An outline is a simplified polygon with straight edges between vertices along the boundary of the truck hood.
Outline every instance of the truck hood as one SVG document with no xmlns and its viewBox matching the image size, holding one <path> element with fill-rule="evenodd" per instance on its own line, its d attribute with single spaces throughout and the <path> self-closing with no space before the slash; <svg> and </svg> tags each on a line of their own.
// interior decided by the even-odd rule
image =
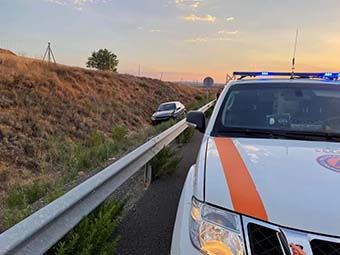
<svg viewBox="0 0 340 255">
<path fill-rule="evenodd" d="M 244 138 L 209 138 L 207 150 L 205 188 L 205 198 L 206 202 L 255 218 L 282 226 L 327 235 L 340 236 L 340 143 L 323 142 Z"/>
</svg>

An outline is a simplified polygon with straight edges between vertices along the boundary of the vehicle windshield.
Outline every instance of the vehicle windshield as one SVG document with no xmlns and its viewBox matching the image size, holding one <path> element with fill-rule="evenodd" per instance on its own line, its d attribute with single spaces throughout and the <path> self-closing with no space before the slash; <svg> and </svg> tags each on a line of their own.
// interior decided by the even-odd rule
<svg viewBox="0 0 340 255">
<path fill-rule="evenodd" d="M 213 134 L 218 135 L 237 133 L 248 136 L 269 135 L 277 134 L 304 135 L 304 138 L 309 137 L 324 137 L 329 138 L 330 133 L 335 136 L 340 135 L 340 87 L 334 84 L 318 83 L 313 84 L 303 83 L 272 84 L 251 83 L 234 85 L 230 88 L 220 110 L 215 124 Z"/>
<path fill-rule="evenodd" d="M 159 112 L 162 111 L 172 111 L 176 109 L 176 105 L 172 103 L 168 104 L 161 104 L 158 109 L 157 111 Z"/>
</svg>

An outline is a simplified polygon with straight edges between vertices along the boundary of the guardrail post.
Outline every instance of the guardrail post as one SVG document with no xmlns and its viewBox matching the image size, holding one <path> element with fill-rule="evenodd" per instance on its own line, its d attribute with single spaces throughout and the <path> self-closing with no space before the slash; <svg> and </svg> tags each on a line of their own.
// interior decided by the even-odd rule
<svg viewBox="0 0 340 255">
<path fill-rule="evenodd" d="M 151 185 L 152 179 L 152 168 L 150 164 L 151 163 L 147 163 L 145 166 L 144 173 L 144 187 L 147 188 Z"/>
</svg>

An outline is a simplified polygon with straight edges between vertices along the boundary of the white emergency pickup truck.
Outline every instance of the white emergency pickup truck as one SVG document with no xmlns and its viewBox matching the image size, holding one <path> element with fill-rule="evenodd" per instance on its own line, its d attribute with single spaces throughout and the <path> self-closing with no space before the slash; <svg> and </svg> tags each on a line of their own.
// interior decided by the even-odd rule
<svg viewBox="0 0 340 255">
<path fill-rule="evenodd" d="M 234 72 L 240 79 L 228 83 L 219 98 L 207 127 L 204 115 L 200 112 L 190 112 L 187 116 L 188 124 L 205 133 L 196 164 L 191 167 L 184 186 L 178 208 L 171 249 L 171 255 L 289 255 L 293 254 L 306 255 L 340 255 L 340 86 L 338 73 L 300 73 Z M 290 76 L 287 78 L 269 78 L 265 76 Z"/>
</svg>

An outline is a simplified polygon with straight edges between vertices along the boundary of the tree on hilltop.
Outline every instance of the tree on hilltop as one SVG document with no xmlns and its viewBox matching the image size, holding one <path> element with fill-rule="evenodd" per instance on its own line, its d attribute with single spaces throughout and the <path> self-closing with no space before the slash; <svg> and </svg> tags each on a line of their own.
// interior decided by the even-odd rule
<svg viewBox="0 0 340 255">
<path fill-rule="evenodd" d="M 99 70 L 117 72 L 117 68 L 119 61 L 116 55 L 110 51 L 106 49 L 100 49 L 99 51 L 95 52 L 94 51 L 90 57 L 89 57 L 86 65 L 90 68 L 94 68 Z"/>
</svg>

